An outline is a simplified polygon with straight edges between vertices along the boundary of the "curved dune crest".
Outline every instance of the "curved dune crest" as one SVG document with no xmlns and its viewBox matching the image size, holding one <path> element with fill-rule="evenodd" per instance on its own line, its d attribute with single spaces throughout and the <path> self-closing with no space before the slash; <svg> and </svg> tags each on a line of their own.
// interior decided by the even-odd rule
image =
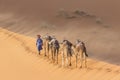
<svg viewBox="0 0 120 80">
<path fill-rule="evenodd" d="M 40 56 L 37 55 L 35 43 L 35 39 L 33 38 L 11 32 L 4 29 L 0 28 L 0 45 L 1 43 L 0 52 L 0 64 L 1 62 L 0 69 L 0 75 L 1 75 L 0 79 L 3 80 L 41 80 L 39 79 L 48 80 L 119 80 L 120 78 L 120 66 L 114 65 L 99 61 L 91 59 L 88 59 L 88 68 L 79 69 L 74 67 L 74 59 L 72 63 L 73 63 L 72 67 L 66 68 L 61 68 L 60 60 L 58 65 L 54 64 L 51 64 L 51 60 L 49 60 L 42 55 Z"/>
<path fill-rule="evenodd" d="M 0 26 L 4 28 L 12 31 L 18 33 L 23 34 L 34 37 L 35 35 L 41 33 L 39 34 L 43 35 L 47 33 L 60 37 L 57 37 L 58 40 L 65 38 L 71 40 L 73 43 L 78 38 L 86 43 L 89 54 L 90 52 L 89 56 L 114 64 L 120 64 L 120 54 L 119 56 L 120 48 L 119 50 L 120 44 L 120 36 L 119 38 L 120 30 L 119 24 L 120 18 L 120 9 L 119 11 L 120 4 L 120 0 L 70 0 L 20 0 L 0 0 Z"/>
</svg>

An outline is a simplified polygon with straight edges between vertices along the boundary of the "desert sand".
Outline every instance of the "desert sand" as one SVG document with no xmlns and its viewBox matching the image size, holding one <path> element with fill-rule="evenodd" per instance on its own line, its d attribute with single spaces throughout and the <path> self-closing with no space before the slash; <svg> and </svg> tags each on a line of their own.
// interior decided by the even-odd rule
<svg viewBox="0 0 120 80">
<path fill-rule="evenodd" d="M 52 80 L 89 80 L 120 80 L 120 53 L 120 26 L 119 22 L 120 20 L 120 9 L 119 11 L 120 4 L 120 0 L 65 0 L 0 0 L 0 52 L 1 54 L 0 59 L 1 63 L 0 68 L 0 80 L 31 80 L 35 79 Z M 80 39 L 80 40 L 85 42 L 89 56 L 88 63 L 88 69 L 82 68 L 84 69 L 75 68 L 74 59 L 72 61 L 72 67 L 66 68 L 61 68 L 61 63 L 57 64 L 52 64 L 50 60 L 42 56 L 44 55 L 38 56 L 35 44 L 37 34 L 45 35 L 47 33 L 56 37 L 60 43 L 63 39 L 67 39 L 74 43 L 75 43 L 76 39 Z"/>
<path fill-rule="evenodd" d="M 69 0 L 0 0 L 0 25 L 1 27 L 14 32 L 22 34 L 27 36 L 34 37 L 38 34 L 44 35 L 48 32 L 50 35 L 54 35 L 56 36 L 58 40 L 68 39 L 74 43 L 76 39 L 79 39 L 85 42 L 88 50 L 89 56 L 96 59 L 108 62 L 114 64 L 120 64 L 120 53 L 119 55 L 120 49 L 119 50 L 120 44 L 120 35 L 119 37 L 120 31 L 119 23 L 120 19 L 120 11 L 119 9 L 120 5 L 120 1 L 118 0 L 73 0 L 67 1 Z M 82 10 L 82 14 L 78 13 Z M 77 10 L 78 12 L 76 13 L 75 13 Z"/>
<path fill-rule="evenodd" d="M 35 38 L 30 37 L 18 34 L 4 29 L 0 28 L 0 54 L 0 75 L 1 75 L 0 79 L 3 80 L 42 80 L 40 79 L 45 80 L 119 80 L 120 78 L 120 67 L 119 65 L 115 65 L 89 58 L 87 61 L 88 61 L 88 66 L 89 67 L 80 69 L 74 67 L 74 60 L 72 67 L 64 68 L 61 67 L 60 60 L 58 65 L 51 63 L 51 60 L 44 57 L 42 52 L 41 56 L 37 54 L 37 52 L 35 44 Z"/>
</svg>

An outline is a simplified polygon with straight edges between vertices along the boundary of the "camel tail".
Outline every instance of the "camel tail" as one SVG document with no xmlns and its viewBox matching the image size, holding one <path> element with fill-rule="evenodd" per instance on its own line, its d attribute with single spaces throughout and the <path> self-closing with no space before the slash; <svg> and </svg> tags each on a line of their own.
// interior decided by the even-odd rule
<svg viewBox="0 0 120 80">
<path fill-rule="evenodd" d="M 85 51 L 85 56 L 88 57 L 88 55 Z"/>
<path fill-rule="evenodd" d="M 85 52 L 85 56 L 88 57 L 87 51 L 86 50 L 86 46 L 84 52 Z"/>
</svg>

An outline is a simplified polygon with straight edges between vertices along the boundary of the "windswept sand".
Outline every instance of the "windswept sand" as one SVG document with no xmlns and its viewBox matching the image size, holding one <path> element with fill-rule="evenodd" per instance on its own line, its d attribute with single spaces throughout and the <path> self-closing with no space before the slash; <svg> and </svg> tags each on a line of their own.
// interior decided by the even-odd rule
<svg viewBox="0 0 120 80">
<path fill-rule="evenodd" d="M 55 35 L 58 40 L 68 39 L 74 43 L 77 39 L 79 39 L 85 42 L 90 57 L 104 61 L 114 64 L 120 64 L 120 53 L 119 55 L 120 49 L 120 26 L 119 22 L 120 20 L 120 9 L 119 11 L 120 4 L 120 0 L 70 0 L 0 0 L 0 27 L 20 34 L 29 36 L 34 37 L 38 34 L 45 35 L 47 32 L 51 35 Z M 78 14 L 74 13 L 77 11 L 82 11 L 82 14 L 76 13 Z M 62 15 L 61 11 L 62 12 L 64 13 Z M 86 17 L 85 15 L 86 13 L 87 15 Z"/>
<path fill-rule="evenodd" d="M 0 64 L 0 80 L 120 80 L 120 66 L 118 65 L 114 65 L 99 61 L 91 59 L 88 59 L 88 67 L 87 69 L 83 68 L 84 69 L 75 68 L 73 63 L 72 67 L 66 68 L 61 68 L 60 63 L 58 65 L 54 64 L 51 63 L 51 61 L 41 55 L 42 56 L 37 55 L 35 44 L 35 39 L 33 38 L 22 35 L 8 31 L 4 29 L 0 28 Z"/>
</svg>

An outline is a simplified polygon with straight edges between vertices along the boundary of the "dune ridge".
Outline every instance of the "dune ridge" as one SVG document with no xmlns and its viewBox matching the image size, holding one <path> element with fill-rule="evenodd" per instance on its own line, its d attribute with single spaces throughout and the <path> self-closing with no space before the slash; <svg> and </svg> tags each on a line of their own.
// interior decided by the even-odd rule
<svg viewBox="0 0 120 80">
<path fill-rule="evenodd" d="M 88 68 L 79 69 L 74 67 L 74 59 L 72 63 L 73 63 L 72 67 L 66 68 L 61 68 L 61 64 L 59 63 L 58 65 L 50 63 L 52 61 L 46 58 L 42 56 L 44 55 L 39 56 L 37 55 L 35 43 L 35 38 L 29 37 L 12 32 L 4 29 L 0 28 L 0 40 L 1 48 L 0 53 L 2 53 L 1 56 L 0 60 L 2 64 L 1 65 L 1 70 L 0 74 L 4 76 L 0 77 L 5 80 L 22 80 L 20 79 L 24 80 L 28 79 L 31 80 L 35 79 L 37 80 L 41 79 L 48 80 L 68 80 L 80 80 L 78 79 L 85 80 L 119 80 L 120 78 L 120 67 L 119 65 L 115 65 L 89 58 L 88 61 Z M 4 77 L 7 76 L 9 77 Z M 5 57 L 2 57 L 3 56 Z"/>
<path fill-rule="evenodd" d="M 103 24 L 99 24 L 95 22 L 93 18 L 87 18 L 83 17 L 82 19 L 76 20 L 78 19 L 67 20 L 63 18 L 59 17 L 60 21 L 59 20 L 57 21 L 56 19 L 56 23 L 60 23 L 57 25 L 53 24 L 46 21 L 38 20 L 35 21 L 33 18 L 29 18 L 24 16 L 20 16 L 10 13 L 12 14 L 9 13 L 5 14 L 1 14 L 0 17 L 0 24 L 2 28 L 7 29 L 14 32 L 28 36 L 34 37 L 37 35 L 35 34 L 40 34 L 44 36 L 47 33 L 51 34 L 49 35 L 53 35 L 60 41 L 62 41 L 64 39 L 68 39 L 72 42 L 74 43 L 76 39 L 79 39 L 85 42 L 88 50 L 89 55 L 93 58 L 109 62 L 109 63 L 120 64 L 119 59 L 120 59 L 119 52 L 120 51 L 119 49 L 120 45 L 119 40 L 120 40 L 119 33 L 119 29 L 116 29 L 112 26 L 103 26 Z"/>
<path fill-rule="evenodd" d="M 120 1 L 118 0 L 69 0 L 71 1 L 65 0 L 16 0 L 0 0 L 0 27 L 1 27 L 5 29 L 28 36 L 35 37 L 37 33 L 38 34 L 44 35 L 48 33 L 57 37 L 60 41 L 64 39 L 68 39 L 72 42 L 74 43 L 77 38 L 78 40 L 78 38 L 86 43 L 89 54 L 90 57 L 97 59 L 105 61 L 114 64 L 120 64 L 120 54 L 119 56 L 120 48 L 119 50 L 120 44 L 120 35 L 119 37 L 120 31 L 120 23 L 119 25 L 120 17 L 120 9 L 119 11 Z"/>
</svg>

